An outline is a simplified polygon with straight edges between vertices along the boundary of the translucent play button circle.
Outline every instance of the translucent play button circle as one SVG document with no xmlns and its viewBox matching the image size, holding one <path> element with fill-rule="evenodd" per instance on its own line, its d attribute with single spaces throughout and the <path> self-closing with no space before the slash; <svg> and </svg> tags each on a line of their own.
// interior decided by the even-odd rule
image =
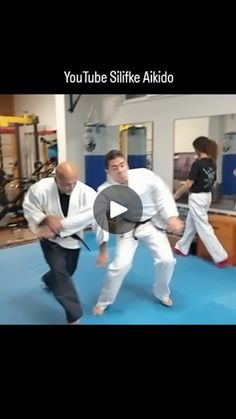
<svg viewBox="0 0 236 419">
<path fill-rule="evenodd" d="M 140 198 L 135 191 L 127 186 L 119 185 L 113 185 L 106 188 L 98 194 L 94 204 L 94 216 L 98 225 L 107 232 L 115 234 L 124 234 L 132 230 L 142 217 L 143 211 L 142 203 Z"/>
</svg>

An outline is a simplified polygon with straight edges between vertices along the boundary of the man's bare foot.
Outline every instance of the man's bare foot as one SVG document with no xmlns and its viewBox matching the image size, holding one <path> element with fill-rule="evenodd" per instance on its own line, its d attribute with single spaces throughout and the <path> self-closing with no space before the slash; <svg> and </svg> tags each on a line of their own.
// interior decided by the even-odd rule
<svg viewBox="0 0 236 419">
<path fill-rule="evenodd" d="M 159 303 L 167 307 L 169 307 L 173 306 L 173 302 L 171 298 L 168 296 L 161 299 L 155 296 L 154 295 L 155 300 L 159 302 L 157 303 Z"/>
<path fill-rule="evenodd" d="M 173 302 L 171 298 L 170 297 L 166 297 L 161 300 L 160 301 L 163 305 L 167 307 L 171 307 L 173 304 Z"/>
<path fill-rule="evenodd" d="M 92 308 L 94 309 L 92 310 L 94 315 L 102 315 L 104 312 L 105 311 L 105 307 L 101 305 L 96 305 Z"/>
</svg>

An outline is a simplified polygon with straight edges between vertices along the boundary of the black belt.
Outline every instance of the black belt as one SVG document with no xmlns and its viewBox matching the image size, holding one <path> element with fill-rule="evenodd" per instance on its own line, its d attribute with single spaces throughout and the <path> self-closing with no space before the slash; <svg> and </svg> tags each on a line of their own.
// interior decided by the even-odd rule
<svg viewBox="0 0 236 419">
<path fill-rule="evenodd" d="M 138 239 L 135 235 L 136 230 L 139 226 L 144 224 L 152 220 L 150 219 L 152 218 L 148 219 L 144 221 L 142 221 L 136 222 L 134 228 L 133 233 L 133 237 L 135 240 L 139 240 Z"/>
<path fill-rule="evenodd" d="M 65 237 L 63 237 L 64 238 L 70 237 L 72 238 L 80 241 L 87 249 L 87 250 L 91 252 L 91 250 L 84 240 L 78 235 L 76 233 Z M 56 237 L 58 237 L 62 238 L 60 235 L 56 235 Z"/>
<path fill-rule="evenodd" d="M 135 223 L 135 224 L 133 232 L 133 237 L 135 240 L 139 240 L 138 239 L 135 235 L 136 230 L 139 226 L 144 224 L 150 221 L 152 221 L 152 218 L 148 219 L 144 221 L 142 221 Z M 162 232 L 166 232 L 166 229 L 161 228 L 153 224 L 154 227 L 158 230 Z"/>
<path fill-rule="evenodd" d="M 91 250 L 84 240 L 78 235 L 77 234 L 73 234 L 70 236 L 68 237 L 71 237 L 80 241 L 87 249 L 87 250 L 91 252 Z"/>
</svg>

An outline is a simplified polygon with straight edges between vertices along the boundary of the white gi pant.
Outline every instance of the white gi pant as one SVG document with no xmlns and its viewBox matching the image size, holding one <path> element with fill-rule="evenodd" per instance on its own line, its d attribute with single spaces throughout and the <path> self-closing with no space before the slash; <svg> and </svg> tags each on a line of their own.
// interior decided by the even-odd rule
<svg viewBox="0 0 236 419">
<path fill-rule="evenodd" d="M 208 217 L 208 211 L 210 207 L 212 196 L 211 192 L 204 192 L 200 193 L 190 193 L 188 202 L 189 204 L 189 211 L 186 219 L 186 223 L 184 233 L 181 239 L 175 244 L 175 248 L 179 250 L 184 254 L 187 255 L 189 251 L 190 246 L 196 234 L 197 233 L 214 261 L 216 263 L 220 262 L 228 258 L 228 255 L 217 238 L 214 232 L 213 227 L 209 224 Z"/>
<path fill-rule="evenodd" d="M 135 240 L 133 236 L 133 231 L 117 237 L 116 251 L 114 260 L 109 264 L 105 282 L 100 295 L 96 304 L 106 307 L 114 302 L 124 279 L 127 274 L 132 267 L 132 263 L 139 240 L 141 240 L 147 244 L 151 251 L 153 256 L 155 269 L 156 273 L 153 288 L 153 292 L 156 298 L 161 300 L 169 296 L 170 294 L 169 284 L 171 280 L 176 262 L 176 260 L 173 255 L 169 241 L 165 232 L 156 229 L 154 225 L 150 222 L 140 225 L 135 232 L 135 236 L 138 240 Z"/>
</svg>

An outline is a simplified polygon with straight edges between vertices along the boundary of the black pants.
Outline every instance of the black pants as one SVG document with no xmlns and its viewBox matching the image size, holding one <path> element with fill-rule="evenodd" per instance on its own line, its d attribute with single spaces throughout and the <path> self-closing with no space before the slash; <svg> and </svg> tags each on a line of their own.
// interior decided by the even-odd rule
<svg viewBox="0 0 236 419">
<path fill-rule="evenodd" d="M 50 288 L 58 302 L 62 305 L 66 313 L 67 322 L 72 322 L 77 320 L 82 316 L 83 312 L 81 304 L 77 293 L 71 277 L 75 271 L 77 267 L 80 249 L 67 249 L 62 247 L 55 243 L 48 240 L 41 240 L 40 243 L 44 256 L 51 270 L 43 276 L 43 280 L 48 287 Z"/>
</svg>

